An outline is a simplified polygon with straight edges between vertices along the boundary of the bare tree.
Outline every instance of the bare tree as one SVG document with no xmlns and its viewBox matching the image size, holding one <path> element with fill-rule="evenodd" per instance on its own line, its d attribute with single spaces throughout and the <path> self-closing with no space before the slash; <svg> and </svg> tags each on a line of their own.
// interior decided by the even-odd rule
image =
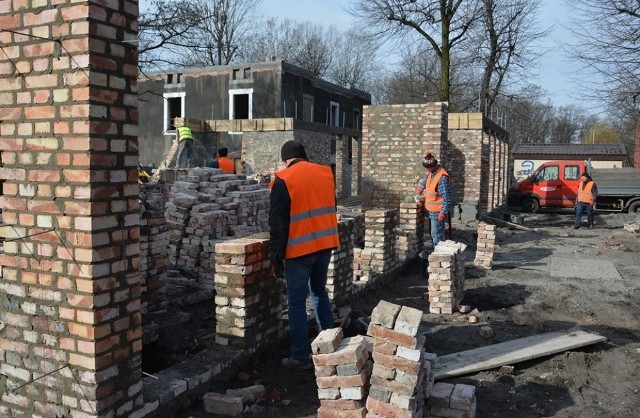
<svg viewBox="0 0 640 418">
<path fill-rule="evenodd" d="M 554 112 L 554 116 L 550 132 L 550 143 L 573 143 L 578 142 L 581 129 L 585 122 L 586 118 L 584 110 L 574 105 L 558 107 Z"/>
<path fill-rule="evenodd" d="M 483 72 L 480 85 L 480 95 L 481 101 L 479 107 L 482 112 L 490 113 L 497 96 L 501 93 L 505 79 L 514 70 L 529 70 L 531 62 L 540 55 L 535 53 L 530 46 L 547 34 L 546 30 L 536 30 L 536 18 L 540 4 L 538 0 L 482 0 L 483 11 L 482 24 L 479 28 L 483 33 L 477 34 L 478 46 L 478 56 L 483 66 Z"/>
<path fill-rule="evenodd" d="M 139 56 L 138 65 L 143 71 L 148 70 L 161 69 L 176 63 L 177 52 L 191 46 L 187 43 L 186 36 L 193 28 L 193 21 L 195 17 L 195 11 L 190 2 L 184 1 L 172 2 L 165 0 L 156 0 L 150 2 L 138 18 L 138 50 Z"/>
<path fill-rule="evenodd" d="M 511 143 L 543 143 L 550 142 L 551 128 L 553 124 L 554 116 L 554 108 L 547 97 L 545 92 L 538 86 L 534 85 L 529 85 L 510 97 L 499 97 L 496 103 L 501 108 L 505 110 L 508 123 L 507 127 L 510 133 L 510 139 Z"/>
<path fill-rule="evenodd" d="M 572 48 L 573 55 L 589 69 L 599 75 L 603 81 L 598 84 L 590 77 L 585 84 L 595 97 L 614 103 L 625 101 L 636 104 L 636 109 L 640 102 L 640 1 L 633 0 L 565 0 L 575 10 L 573 32 L 578 41 Z"/>
<path fill-rule="evenodd" d="M 256 26 L 250 35 L 252 41 L 247 43 L 240 53 L 244 62 L 258 62 L 279 59 L 291 61 L 295 51 L 299 46 L 300 39 L 298 34 L 302 29 L 302 24 L 296 22 L 290 19 L 279 20 L 275 18 L 270 18 Z"/>
<path fill-rule="evenodd" d="M 373 76 L 380 69 L 378 56 L 377 52 L 379 47 L 375 39 L 363 35 L 355 29 L 350 29 L 339 37 L 337 44 L 333 50 L 334 58 L 327 77 L 337 84 L 349 88 L 355 87 L 363 89 L 367 87 Z"/>
<path fill-rule="evenodd" d="M 404 35 L 417 35 L 419 39 L 428 43 L 438 57 L 440 65 L 439 101 L 449 101 L 451 89 L 451 50 L 464 39 L 471 26 L 477 19 L 480 9 L 476 0 L 354 0 L 350 10 L 351 14 L 373 35 L 383 36 L 389 39 Z"/>
<path fill-rule="evenodd" d="M 197 17 L 194 23 L 194 28 L 185 35 L 190 48 L 181 51 L 181 61 L 183 65 L 204 67 L 202 66 L 226 65 L 232 62 L 238 55 L 247 34 L 251 29 L 261 0 L 195 0 L 192 4 Z"/>
<path fill-rule="evenodd" d="M 336 29 L 331 27 L 325 27 L 320 24 L 312 24 L 308 22 L 303 24 L 301 30 L 296 35 L 300 37 L 300 43 L 294 50 L 290 61 L 295 64 L 310 71 L 317 77 L 323 77 L 332 64 L 333 58 L 333 48 L 337 41 L 335 35 Z"/>
</svg>

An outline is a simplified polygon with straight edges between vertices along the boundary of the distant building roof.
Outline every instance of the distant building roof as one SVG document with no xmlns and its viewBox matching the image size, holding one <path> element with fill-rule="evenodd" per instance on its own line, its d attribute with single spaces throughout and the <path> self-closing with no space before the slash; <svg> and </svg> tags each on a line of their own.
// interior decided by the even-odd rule
<svg viewBox="0 0 640 418">
<path fill-rule="evenodd" d="M 552 157 L 555 159 L 570 159 L 573 157 L 587 158 L 592 157 L 599 159 L 613 159 L 626 158 L 627 154 L 626 147 L 622 144 L 515 144 L 512 150 L 512 154 L 514 158 L 524 157 L 531 158 L 538 156 L 547 158 Z"/>
</svg>

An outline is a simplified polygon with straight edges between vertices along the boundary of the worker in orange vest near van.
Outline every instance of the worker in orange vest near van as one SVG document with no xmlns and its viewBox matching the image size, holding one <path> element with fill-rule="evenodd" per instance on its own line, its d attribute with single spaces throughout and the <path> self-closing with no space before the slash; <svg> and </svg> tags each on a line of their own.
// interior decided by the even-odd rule
<svg viewBox="0 0 640 418">
<path fill-rule="evenodd" d="M 449 215 L 451 204 L 451 187 L 448 172 L 438 162 L 431 152 L 427 152 L 422 161 L 422 165 L 427 171 L 427 175 L 420 182 L 416 191 L 418 195 L 424 195 L 424 203 L 425 215 L 429 218 L 430 224 L 430 232 L 434 247 L 440 242 L 444 240 L 445 222 Z"/>
<path fill-rule="evenodd" d="M 269 224 L 270 228 L 270 239 L 269 254 L 273 275 L 278 277 L 283 271 L 287 290 L 291 356 L 282 360 L 281 365 L 286 368 L 308 370 L 314 367 L 310 357 L 309 331 L 306 310 L 306 300 L 310 290 L 317 323 L 321 330 L 333 328 L 333 319 L 330 302 L 326 287 L 328 268 L 332 252 L 340 244 L 338 235 L 334 179 L 331 167 L 310 163 L 307 159 L 306 151 L 301 143 L 294 141 L 288 141 L 281 147 L 281 159 L 286 164 L 286 168 L 275 173 L 275 180 L 271 183 Z"/>
<path fill-rule="evenodd" d="M 573 227 L 575 229 L 579 229 L 582 222 L 582 214 L 586 211 L 589 229 L 594 229 L 594 222 L 593 209 L 598 192 L 597 191 L 597 187 L 588 172 L 585 171 L 581 177 L 581 181 L 578 187 L 578 193 L 576 201 L 576 218 Z"/>
<path fill-rule="evenodd" d="M 213 168 L 217 168 L 221 169 L 224 173 L 229 174 L 235 174 L 235 166 L 234 161 L 227 157 L 228 153 L 228 148 L 224 147 L 217 150 L 218 157 L 208 164 L 208 167 Z"/>
</svg>

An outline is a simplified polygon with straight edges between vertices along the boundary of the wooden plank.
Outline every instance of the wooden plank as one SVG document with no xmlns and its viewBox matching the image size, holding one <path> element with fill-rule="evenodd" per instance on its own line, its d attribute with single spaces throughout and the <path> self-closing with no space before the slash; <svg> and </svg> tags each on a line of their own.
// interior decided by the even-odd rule
<svg viewBox="0 0 640 418">
<path fill-rule="evenodd" d="M 443 356 L 439 357 L 436 362 L 435 375 L 436 380 L 473 373 L 546 356 L 584 346 L 606 341 L 605 337 L 579 330 L 574 331 L 552 332 L 514 340 Z"/>
</svg>

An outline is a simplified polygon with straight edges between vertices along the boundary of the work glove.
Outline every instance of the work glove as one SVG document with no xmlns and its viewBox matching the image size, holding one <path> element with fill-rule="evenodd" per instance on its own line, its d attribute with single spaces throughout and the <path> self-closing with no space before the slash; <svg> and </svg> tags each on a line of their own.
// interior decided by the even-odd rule
<svg viewBox="0 0 640 418">
<path fill-rule="evenodd" d="M 439 213 L 437 218 L 439 222 L 444 222 L 446 218 L 446 215 L 443 213 Z"/>
</svg>

